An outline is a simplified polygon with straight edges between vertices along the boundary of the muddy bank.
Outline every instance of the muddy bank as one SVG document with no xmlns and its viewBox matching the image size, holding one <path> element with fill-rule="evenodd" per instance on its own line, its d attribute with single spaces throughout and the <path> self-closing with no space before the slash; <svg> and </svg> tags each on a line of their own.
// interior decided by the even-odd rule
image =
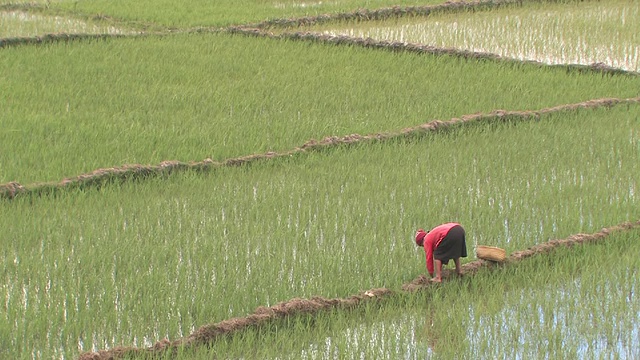
<svg viewBox="0 0 640 360">
<path fill-rule="evenodd" d="M 0 184 L 0 199 L 8 200 L 27 195 L 41 196 L 71 189 L 96 189 L 107 184 L 141 180 L 152 177 L 165 176 L 178 171 L 189 171 L 202 172 L 211 171 L 220 167 L 241 166 L 250 164 L 254 162 L 282 157 L 288 157 L 301 154 L 305 152 L 321 150 L 336 146 L 365 142 L 390 140 L 405 137 L 416 137 L 428 132 L 435 132 L 453 127 L 472 123 L 498 121 L 522 121 L 539 120 L 542 115 L 560 112 L 567 112 L 582 109 L 591 109 L 624 105 L 634 105 L 640 103 L 640 97 L 625 99 L 611 98 L 597 99 L 579 103 L 569 104 L 529 111 L 513 111 L 497 110 L 490 113 L 484 113 L 466 115 L 445 121 L 436 120 L 420 125 L 393 132 L 388 132 L 365 135 L 354 134 L 343 136 L 331 136 L 318 140 L 312 139 L 300 146 L 290 150 L 281 152 L 270 152 L 233 158 L 218 162 L 208 159 L 196 162 L 165 161 L 157 165 L 149 165 L 133 164 L 116 167 L 98 169 L 89 173 L 69 178 L 56 182 L 37 183 L 25 185 L 15 182 Z"/>
<path fill-rule="evenodd" d="M 62 33 L 58 34 L 47 34 L 42 36 L 28 37 L 0 38 L 0 48 L 20 46 L 21 45 L 36 45 L 59 42 L 69 42 L 81 40 L 102 40 L 114 38 L 118 38 L 136 36 L 141 36 L 139 35 L 107 34 L 73 34 Z"/>
<path fill-rule="evenodd" d="M 243 25 L 244 27 L 265 29 L 277 27 L 296 27 L 309 26 L 328 22 L 347 21 L 355 22 L 381 20 L 397 17 L 406 17 L 427 16 L 433 13 L 458 12 L 461 11 L 473 11 L 496 8 L 508 5 L 523 4 L 522 0 L 499 0 L 497 1 L 448 1 L 441 4 L 434 5 L 412 6 L 397 6 L 375 9 L 370 9 L 362 8 L 351 12 L 323 14 L 314 16 L 272 19 L 258 23 Z"/>
<path fill-rule="evenodd" d="M 216 323 L 203 326 L 187 337 L 171 341 L 165 339 L 148 348 L 122 347 L 81 354 L 79 360 L 109 360 L 132 356 L 159 357 L 171 352 L 176 352 L 179 348 L 205 346 L 213 343 L 224 336 L 250 328 L 255 327 L 290 316 L 305 314 L 313 314 L 332 309 L 348 310 L 370 301 L 381 301 L 393 295 L 395 291 L 384 288 L 376 288 L 345 298 L 336 298 L 330 299 L 319 297 L 308 299 L 295 298 L 269 307 L 258 307 L 253 314 L 243 317 L 233 318 Z M 479 260 L 467 263 L 462 266 L 466 277 L 473 277 L 481 268 L 492 269 L 497 269 L 514 264 L 532 256 L 546 254 L 560 247 L 569 247 L 586 243 L 604 240 L 611 233 L 640 228 L 640 220 L 633 222 L 625 222 L 591 234 L 576 234 L 563 239 L 557 239 L 536 245 L 524 250 L 513 252 L 503 264 L 497 264 L 483 260 Z M 412 292 L 427 289 L 431 286 L 436 286 L 425 275 L 421 275 L 412 281 L 401 286 L 403 292 Z M 453 271 L 446 269 L 443 274 L 444 284 L 457 276 Z"/>
</svg>

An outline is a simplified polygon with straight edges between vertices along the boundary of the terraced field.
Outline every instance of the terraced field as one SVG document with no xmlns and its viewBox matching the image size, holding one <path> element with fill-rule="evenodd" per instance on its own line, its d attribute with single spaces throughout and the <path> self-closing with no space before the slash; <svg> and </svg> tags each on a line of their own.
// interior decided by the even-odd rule
<svg viewBox="0 0 640 360">
<path fill-rule="evenodd" d="M 17 3 L 1 1 L 0 8 L 0 257 L 3 265 L 0 286 L 0 359 L 50 359 L 170 358 L 175 359 L 248 358 L 332 359 L 337 358 L 638 358 L 638 262 L 640 151 L 639 3 L 635 1 L 563 2 L 295 1 L 195 2 L 57 1 Z M 449 221 L 461 222 L 467 231 L 470 257 L 462 260 L 466 276 L 433 286 L 425 276 L 424 252 L 413 243 L 414 230 Z M 506 248 L 509 260 L 501 265 L 475 258 L 476 244 Z"/>
</svg>

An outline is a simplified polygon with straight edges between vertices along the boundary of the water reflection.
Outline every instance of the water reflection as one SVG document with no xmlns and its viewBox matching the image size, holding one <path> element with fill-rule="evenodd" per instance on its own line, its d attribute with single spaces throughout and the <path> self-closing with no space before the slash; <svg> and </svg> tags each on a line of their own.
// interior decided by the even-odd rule
<svg viewBox="0 0 640 360">
<path fill-rule="evenodd" d="M 428 18 L 397 19 L 386 21 L 327 27 L 318 27 L 324 34 L 341 35 L 385 41 L 393 41 L 424 44 L 439 47 L 456 48 L 473 51 L 497 54 L 501 56 L 521 60 L 533 60 L 551 64 L 580 64 L 587 65 L 599 63 L 631 71 L 640 71 L 640 12 L 640 7 L 632 2 L 611 3 L 607 2 L 571 7 L 545 4 L 545 8 L 497 9 L 486 12 L 436 16 Z"/>
<path fill-rule="evenodd" d="M 640 335 L 636 325 L 640 318 L 640 309 L 630 303 L 637 288 L 637 283 L 631 285 L 631 289 L 620 292 L 613 289 L 618 286 L 610 282 L 594 287 L 592 283 L 583 284 L 579 279 L 563 287 L 550 286 L 539 289 L 523 289 L 505 296 L 504 306 L 498 311 L 491 313 L 476 305 L 470 306 L 470 320 L 466 331 L 470 346 L 469 353 L 482 353 L 484 358 L 496 358 L 525 359 L 542 357 L 549 358 L 611 358 L 622 359 L 633 358 Z"/>
<path fill-rule="evenodd" d="M 314 342 L 290 358 L 312 359 L 345 358 L 409 359 L 446 358 L 453 354 L 460 358 L 476 359 L 587 358 L 636 359 L 639 355 L 637 345 L 640 340 L 640 331 L 636 325 L 640 320 L 640 306 L 636 295 L 638 290 L 637 270 L 631 268 L 625 273 L 618 272 L 611 281 L 601 282 L 594 276 L 585 276 L 562 285 L 550 284 L 539 287 L 516 288 L 505 293 L 483 293 L 474 299 L 461 299 L 454 304 L 449 303 L 435 305 L 430 312 L 423 309 L 404 309 L 402 314 L 395 316 L 381 313 L 374 315 L 384 320 L 372 322 L 366 321 Z M 464 312 L 462 322 L 454 315 L 449 317 L 447 311 Z"/>
<path fill-rule="evenodd" d="M 273 6 L 278 9 L 301 8 L 315 8 L 325 6 L 338 4 L 334 1 L 310 1 L 308 2 L 292 2 L 288 3 L 280 2 L 274 4 Z"/>
<path fill-rule="evenodd" d="M 0 38 L 38 36 L 51 33 L 71 33 L 94 34 L 129 34 L 134 32 L 125 30 L 112 26 L 103 26 L 89 23 L 85 21 L 77 19 L 55 16 L 49 16 L 29 13 L 22 11 L 0 11 Z"/>
<path fill-rule="evenodd" d="M 407 315 L 403 315 L 391 321 L 385 321 L 363 324 L 349 328 L 334 336 L 329 336 L 310 345 L 301 351 L 299 356 L 292 357 L 306 360 L 321 359 L 350 358 L 355 359 L 423 359 L 435 354 L 432 348 L 426 347 L 423 342 L 423 335 L 420 331 L 423 325 L 418 317 Z"/>
</svg>

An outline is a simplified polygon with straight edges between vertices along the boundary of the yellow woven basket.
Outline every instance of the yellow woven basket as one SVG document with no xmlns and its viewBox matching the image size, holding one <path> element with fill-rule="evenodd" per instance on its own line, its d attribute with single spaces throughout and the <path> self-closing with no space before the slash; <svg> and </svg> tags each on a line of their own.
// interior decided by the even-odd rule
<svg viewBox="0 0 640 360">
<path fill-rule="evenodd" d="M 498 262 L 503 262 L 506 258 L 506 254 L 505 250 L 497 247 L 478 245 L 476 248 L 476 254 L 478 258 L 491 261 Z"/>
</svg>

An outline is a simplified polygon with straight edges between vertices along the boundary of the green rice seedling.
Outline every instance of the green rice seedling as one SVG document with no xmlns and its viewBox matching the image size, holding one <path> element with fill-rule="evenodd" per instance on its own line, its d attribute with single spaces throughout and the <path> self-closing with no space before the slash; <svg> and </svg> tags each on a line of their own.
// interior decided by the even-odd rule
<svg viewBox="0 0 640 360">
<path fill-rule="evenodd" d="M 636 320 L 637 307 L 631 303 L 638 284 L 633 274 L 635 259 L 626 253 L 633 252 L 638 231 L 611 235 L 604 243 L 568 250 L 561 250 L 547 257 L 542 256 L 533 260 L 524 262 L 517 274 L 533 274 L 521 279 L 522 289 L 504 292 L 496 292 L 496 296 L 504 297 L 505 306 L 500 312 L 489 315 L 477 314 L 468 321 L 474 327 L 470 332 L 470 352 L 477 352 L 479 344 L 489 344 L 484 356 L 531 357 L 547 356 L 558 357 L 585 357 L 586 355 L 624 357 L 632 355 L 635 351 L 633 344 L 638 335 L 628 330 Z M 526 344 L 539 344 L 532 347 Z"/>
<path fill-rule="evenodd" d="M 582 64 L 603 63 L 607 65 L 632 71 L 640 71 L 640 50 L 637 45 L 640 41 L 640 11 L 636 0 L 600 2 L 525 2 L 499 8 L 470 12 L 433 14 L 428 17 L 416 17 L 367 22 L 336 24 L 325 24 L 312 27 L 307 30 L 337 35 L 344 35 L 382 40 L 426 44 L 433 46 L 491 53 L 510 58 L 539 61 L 554 64 Z"/>
<path fill-rule="evenodd" d="M 66 0 L 58 1 L 54 0 L 49 3 L 52 8 L 70 11 L 83 14 L 102 14 L 122 19 L 158 23 L 170 26 L 222 26 L 252 22 L 257 22 L 270 18 L 279 18 L 297 16 L 317 15 L 326 13 L 352 11 L 364 8 L 368 9 L 398 5 L 415 5 L 436 4 L 440 2 L 435 0 L 343 0 L 337 1 L 259 0 L 245 0 L 241 1 L 225 0 L 220 0 L 213 3 L 201 0 L 192 1 L 187 4 L 180 4 L 168 1 L 140 1 L 133 3 L 125 1 L 70 1 Z"/>
<path fill-rule="evenodd" d="M 592 232 L 623 221 L 638 219 L 637 192 L 640 179 L 638 106 L 632 105 L 543 115 L 537 121 L 491 123 L 384 142 L 359 144 L 308 152 L 284 160 L 276 159 L 233 168 L 221 168 L 209 174 L 179 173 L 160 179 L 102 186 L 99 190 L 75 190 L 47 196 L 20 197 L 0 205 L 0 260 L 4 265 L 0 293 L 4 306 L 0 321 L 10 358 L 75 356 L 81 352 L 123 345 L 146 347 L 164 338 L 173 339 L 186 336 L 202 325 L 252 313 L 259 306 L 269 306 L 296 297 L 343 297 L 379 286 L 395 289 L 425 272 L 424 253 L 413 244 L 414 229 L 454 219 L 466 226 L 471 261 L 474 243 L 504 247 L 509 252 L 579 232 Z M 500 311 L 501 297 L 487 300 L 477 310 L 489 315 Z M 446 333 L 451 339 L 464 340 L 459 329 L 451 328 Z M 562 271 L 551 268 L 542 279 L 557 277 Z M 446 292 L 432 295 L 445 302 Z M 253 344 L 263 344 L 264 337 L 256 337 Z M 455 311 L 447 314 L 462 322 Z"/>
<path fill-rule="evenodd" d="M 296 359 L 346 358 L 381 358 L 444 359 L 456 357 L 485 359 L 522 357 L 533 358 L 635 357 L 638 333 L 633 330 L 640 314 L 636 297 L 638 283 L 635 271 L 638 231 L 612 235 L 600 244 L 560 249 L 493 272 L 482 271 L 473 278 L 451 283 L 409 296 L 398 294 L 369 311 L 319 313 L 313 319 L 314 325 L 305 330 L 293 326 L 273 329 L 255 330 L 262 333 L 265 346 L 244 342 L 239 335 L 233 346 L 222 343 L 179 355 L 178 359 L 204 359 L 213 354 L 224 354 L 230 358 L 241 358 L 256 355 L 262 358 Z M 291 321 L 310 322 L 309 317 Z M 555 268 L 553 275 L 547 271 Z"/>
<path fill-rule="evenodd" d="M 233 36 L 226 34 L 184 35 L 118 39 L 10 48 L 0 51 L 0 71 L 3 75 L 0 121 L 0 183 L 15 181 L 24 184 L 53 181 L 123 164 L 157 164 L 166 160 L 199 161 L 208 158 L 219 160 L 251 154 L 293 149 L 312 139 L 355 133 L 366 134 L 397 130 L 431 121 L 498 109 L 536 109 L 605 97 L 638 97 L 638 78 L 571 72 L 561 69 L 542 69 L 533 66 L 391 52 L 360 48 Z"/>
</svg>

